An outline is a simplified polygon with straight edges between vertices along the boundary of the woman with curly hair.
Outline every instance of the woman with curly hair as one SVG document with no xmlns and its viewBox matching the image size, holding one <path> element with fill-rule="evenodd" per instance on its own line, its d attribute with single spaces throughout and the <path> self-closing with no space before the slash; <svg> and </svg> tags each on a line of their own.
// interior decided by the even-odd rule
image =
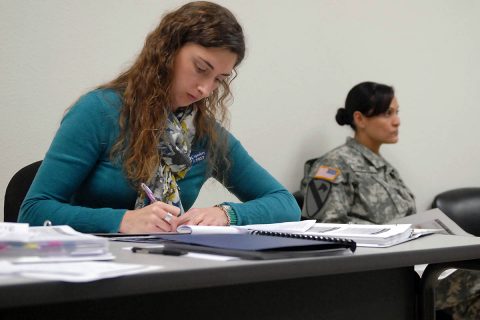
<svg viewBox="0 0 480 320">
<path fill-rule="evenodd" d="M 66 113 L 21 208 L 19 221 L 39 226 L 46 221 L 56 225 L 69 225 L 81 232 L 115 232 L 132 233 L 173 231 L 181 224 L 216 225 L 268 223 L 298 220 L 301 214 L 293 196 L 263 168 L 253 160 L 239 142 L 226 128 L 228 120 L 227 102 L 231 96 L 229 85 L 236 75 L 236 68 L 244 59 L 245 47 L 243 31 L 233 14 L 226 8 L 210 2 L 191 2 L 165 15 L 156 29 L 148 35 L 143 49 L 131 67 L 116 78 L 81 97 Z M 212 176 L 240 199 L 242 203 L 225 202 L 208 208 L 191 208 L 204 182 Z"/>
</svg>

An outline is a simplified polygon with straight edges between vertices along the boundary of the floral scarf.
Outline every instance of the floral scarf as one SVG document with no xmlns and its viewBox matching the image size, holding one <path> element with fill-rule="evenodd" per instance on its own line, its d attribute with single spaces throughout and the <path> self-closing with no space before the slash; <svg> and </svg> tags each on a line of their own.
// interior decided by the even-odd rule
<svg viewBox="0 0 480 320">
<path fill-rule="evenodd" d="M 181 215 L 184 211 L 181 201 L 177 181 L 183 178 L 191 167 L 192 163 L 190 158 L 192 141 L 195 135 L 195 129 L 193 123 L 194 114 L 193 108 L 189 107 L 176 112 L 169 114 L 165 131 L 159 143 L 158 148 L 161 155 L 160 163 L 157 171 L 153 179 L 148 183 L 148 187 L 152 190 L 154 197 L 158 200 L 175 206 L 180 208 Z M 147 198 L 141 192 L 136 201 L 135 208 L 137 209 L 149 204 Z"/>
</svg>

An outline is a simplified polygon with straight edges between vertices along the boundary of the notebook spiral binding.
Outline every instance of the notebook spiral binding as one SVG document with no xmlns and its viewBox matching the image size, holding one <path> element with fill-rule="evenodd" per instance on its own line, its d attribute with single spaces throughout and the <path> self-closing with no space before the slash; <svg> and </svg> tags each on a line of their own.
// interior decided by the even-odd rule
<svg viewBox="0 0 480 320">
<path fill-rule="evenodd" d="M 352 249 L 356 249 L 356 242 L 350 239 L 333 237 L 302 234 L 290 233 L 274 231 L 252 230 L 250 234 L 257 235 L 261 235 L 274 236 L 292 238 L 304 239 L 309 240 L 326 241 L 339 243 L 348 244 Z"/>
</svg>

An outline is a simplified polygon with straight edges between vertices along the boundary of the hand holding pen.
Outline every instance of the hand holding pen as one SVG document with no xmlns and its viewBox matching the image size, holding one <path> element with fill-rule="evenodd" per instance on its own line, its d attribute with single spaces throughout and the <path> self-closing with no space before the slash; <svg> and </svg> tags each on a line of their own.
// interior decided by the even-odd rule
<svg viewBox="0 0 480 320">
<path fill-rule="evenodd" d="M 142 188 L 149 199 L 151 203 L 151 204 L 157 202 L 157 200 L 154 195 L 150 188 L 144 183 L 141 183 L 141 188 Z M 169 225 L 174 216 L 169 212 L 167 211 L 166 215 L 163 218 Z"/>
<path fill-rule="evenodd" d="M 124 233 L 145 233 L 168 232 L 176 231 L 177 221 L 177 217 L 180 213 L 180 209 L 172 205 L 159 201 L 154 197 L 153 193 L 147 186 L 142 184 L 142 188 L 151 202 L 151 204 L 142 208 L 134 210 L 127 210 L 120 224 L 119 232 Z"/>
</svg>

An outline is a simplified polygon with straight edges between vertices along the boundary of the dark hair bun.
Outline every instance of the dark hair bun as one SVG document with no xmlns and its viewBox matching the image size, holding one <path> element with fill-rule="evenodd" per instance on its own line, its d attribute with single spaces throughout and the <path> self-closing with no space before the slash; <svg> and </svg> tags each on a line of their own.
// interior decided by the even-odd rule
<svg viewBox="0 0 480 320">
<path fill-rule="evenodd" d="M 335 118 L 338 124 L 343 126 L 344 125 L 351 125 L 352 121 L 352 117 L 350 116 L 345 108 L 339 108 L 337 111 L 336 117 Z"/>
</svg>

